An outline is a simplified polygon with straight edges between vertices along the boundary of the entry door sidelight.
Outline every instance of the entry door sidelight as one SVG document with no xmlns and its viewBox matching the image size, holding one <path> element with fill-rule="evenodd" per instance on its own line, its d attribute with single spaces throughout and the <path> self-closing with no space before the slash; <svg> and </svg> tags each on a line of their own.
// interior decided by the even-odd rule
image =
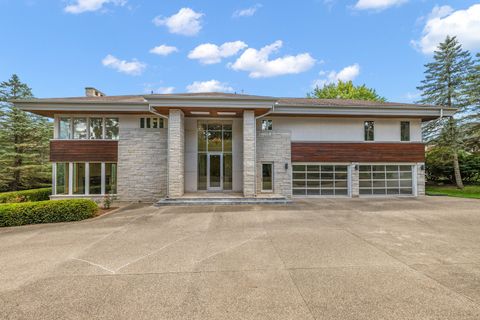
<svg viewBox="0 0 480 320">
<path fill-rule="evenodd" d="M 222 186 L 222 154 L 209 153 L 208 158 L 208 190 L 214 191 L 217 190 L 219 191 L 223 189 Z"/>
</svg>

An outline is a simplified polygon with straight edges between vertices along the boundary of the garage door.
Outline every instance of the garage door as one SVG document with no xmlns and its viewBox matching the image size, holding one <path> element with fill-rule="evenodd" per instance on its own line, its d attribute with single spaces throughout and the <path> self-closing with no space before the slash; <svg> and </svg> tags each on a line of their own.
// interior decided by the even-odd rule
<svg viewBox="0 0 480 320">
<path fill-rule="evenodd" d="M 348 196 L 348 165 L 309 164 L 293 164 L 293 195 L 298 196 Z"/>
<path fill-rule="evenodd" d="M 412 165 L 360 165 L 359 179 L 360 195 L 413 195 L 413 182 Z"/>
</svg>

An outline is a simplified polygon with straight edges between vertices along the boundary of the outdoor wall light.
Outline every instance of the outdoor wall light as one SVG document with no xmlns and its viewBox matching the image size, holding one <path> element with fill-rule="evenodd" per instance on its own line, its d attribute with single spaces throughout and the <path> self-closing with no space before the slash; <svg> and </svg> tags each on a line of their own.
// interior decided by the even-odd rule
<svg viewBox="0 0 480 320">
<path fill-rule="evenodd" d="M 287 164 L 289 163 L 285 163 L 285 170 L 288 170 L 289 165 Z"/>
<path fill-rule="evenodd" d="M 357 164 L 354 165 L 354 170 L 357 171 L 359 170 L 359 165 Z"/>
<path fill-rule="evenodd" d="M 422 164 L 420 167 L 420 168 L 423 172 L 425 169 L 425 165 Z"/>
</svg>

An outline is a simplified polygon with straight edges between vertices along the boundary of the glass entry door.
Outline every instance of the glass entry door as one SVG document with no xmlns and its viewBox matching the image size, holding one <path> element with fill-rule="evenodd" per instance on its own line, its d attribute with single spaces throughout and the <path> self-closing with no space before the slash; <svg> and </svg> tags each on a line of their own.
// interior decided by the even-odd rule
<svg viewBox="0 0 480 320">
<path fill-rule="evenodd" d="M 208 153 L 207 161 L 208 185 L 208 191 L 219 191 L 223 190 L 222 182 L 223 180 L 223 173 L 222 166 L 223 168 L 222 153 Z"/>
</svg>

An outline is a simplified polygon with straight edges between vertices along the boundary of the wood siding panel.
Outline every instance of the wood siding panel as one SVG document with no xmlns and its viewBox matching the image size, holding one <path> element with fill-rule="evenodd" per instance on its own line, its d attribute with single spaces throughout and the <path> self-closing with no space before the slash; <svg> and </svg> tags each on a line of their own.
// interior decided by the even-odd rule
<svg viewBox="0 0 480 320">
<path fill-rule="evenodd" d="M 423 143 L 342 143 L 292 142 L 292 162 L 425 162 L 425 147 Z"/>
<path fill-rule="evenodd" d="M 86 161 L 100 161 L 117 162 L 118 158 L 118 141 L 114 140 L 50 140 L 50 161 L 54 162 L 73 161 L 77 161 L 81 162 Z"/>
</svg>

